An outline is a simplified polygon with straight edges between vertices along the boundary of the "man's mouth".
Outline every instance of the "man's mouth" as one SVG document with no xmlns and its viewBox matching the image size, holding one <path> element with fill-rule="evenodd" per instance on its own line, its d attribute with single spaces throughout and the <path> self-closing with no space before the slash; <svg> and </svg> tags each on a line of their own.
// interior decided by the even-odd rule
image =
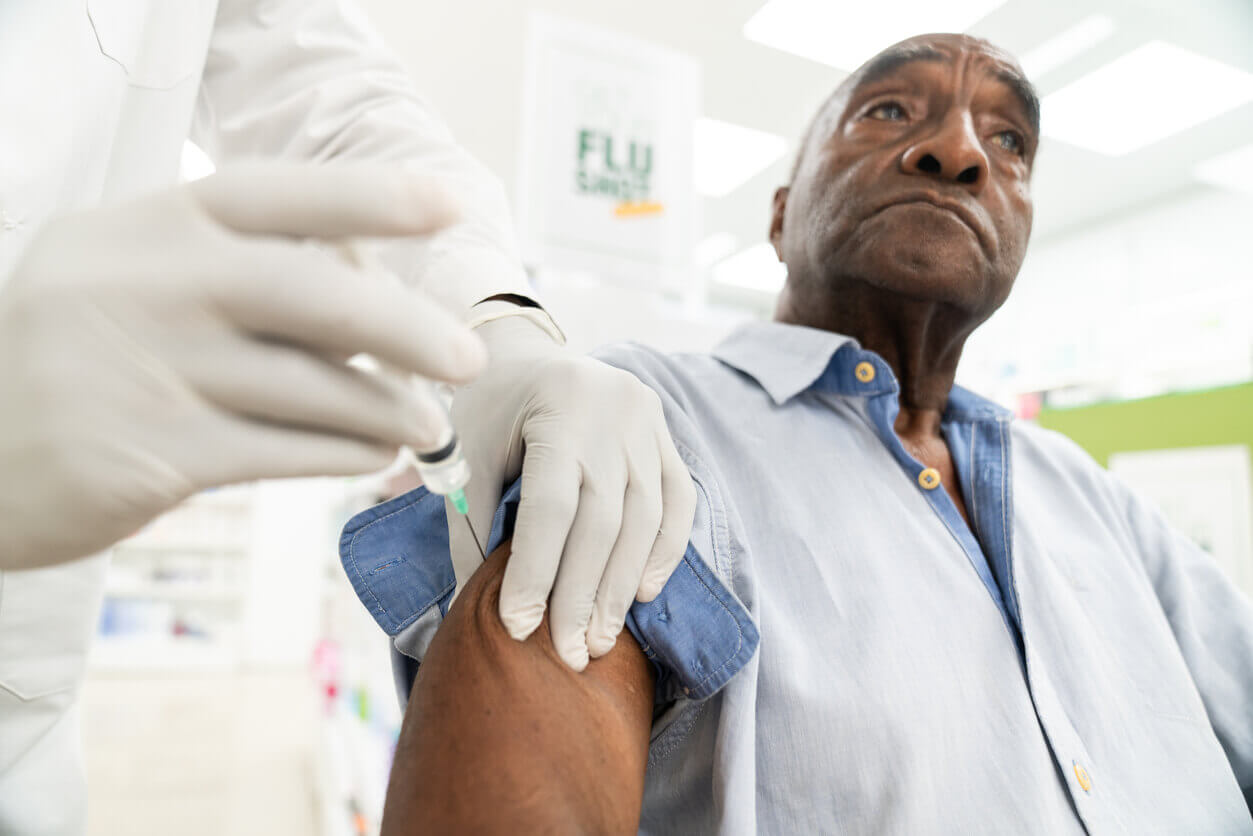
<svg viewBox="0 0 1253 836">
<path fill-rule="evenodd" d="M 957 201 L 948 199 L 931 192 L 919 191 L 899 196 L 881 206 L 873 212 L 872 216 L 895 206 L 918 204 L 928 205 L 941 211 L 945 211 L 954 216 L 972 231 L 984 249 L 988 247 L 988 238 L 982 225 L 970 209 Z"/>
</svg>

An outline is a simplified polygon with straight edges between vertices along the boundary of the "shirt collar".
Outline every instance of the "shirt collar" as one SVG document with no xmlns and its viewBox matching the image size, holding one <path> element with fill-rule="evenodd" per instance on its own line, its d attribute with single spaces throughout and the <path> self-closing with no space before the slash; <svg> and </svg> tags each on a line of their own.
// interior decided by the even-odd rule
<svg viewBox="0 0 1253 836">
<path fill-rule="evenodd" d="M 780 405 L 809 388 L 822 376 L 836 351 L 846 344 L 858 345 L 852 338 L 829 331 L 776 322 L 750 322 L 738 328 L 714 349 L 713 356 L 728 365 L 750 376 Z"/>
<path fill-rule="evenodd" d="M 812 388 L 847 396 L 870 396 L 899 393 L 899 386 L 889 366 L 876 353 L 861 348 L 856 339 L 833 332 L 778 322 L 750 322 L 738 328 L 713 350 L 715 358 L 753 378 L 769 395 L 776 405 L 782 405 L 794 397 Z M 960 386 L 954 386 L 950 392 L 945 417 L 954 420 L 1006 420 L 1013 416 L 1009 410 Z M 872 364 L 874 372 L 869 381 L 857 380 L 856 369 L 863 363 Z"/>
</svg>

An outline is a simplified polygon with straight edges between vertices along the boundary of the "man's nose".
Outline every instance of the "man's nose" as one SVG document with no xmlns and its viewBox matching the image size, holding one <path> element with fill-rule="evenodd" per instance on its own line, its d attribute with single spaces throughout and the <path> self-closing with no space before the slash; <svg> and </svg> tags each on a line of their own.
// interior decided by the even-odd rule
<svg viewBox="0 0 1253 836">
<path fill-rule="evenodd" d="M 981 192 L 988 178 L 989 161 L 969 119 L 965 114 L 952 114 L 907 149 L 901 159 L 902 170 L 908 174 L 932 177 L 957 183 L 974 195 Z"/>
</svg>

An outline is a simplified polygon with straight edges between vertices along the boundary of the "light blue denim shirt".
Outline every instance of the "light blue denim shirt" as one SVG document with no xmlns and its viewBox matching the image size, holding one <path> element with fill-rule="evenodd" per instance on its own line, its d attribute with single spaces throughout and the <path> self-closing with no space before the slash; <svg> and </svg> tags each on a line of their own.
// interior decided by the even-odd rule
<svg viewBox="0 0 1253 836">
<path fill-rule="evenodd" d="M 653 661 L 677 687 L 659 693 L 641 823 L 643 833 L 1253 834 L 1253 608 L 1209 559 L 1063 437 L 1017 421 L 991 403 L 955 387 L 942 422 L 972 526 L 967 526 L 942 488 L 931 486 L 891 429 L 900 389 L 883 359 L 837 334 L 775 323 L 744 326 L 710 355 L 665 356 L 635 345 L 607 349 L 600 358 L 635 374 L 661 396 L 669 427 L 698 487 L 698 512 L 688 556 L 656 604 L 666 616 L 671 652 Z M 374 570 L 443 523 L 442 508 L 392 532 L 390 551 L 352 546 L 372 512 L 350 522 L 340 548 L 366 606 L 375 586 L 387 597 L 417 580 Z M 403 626 L 383 624 L 403 652 L 419 658 L 440 610 L 430 607 Z M 706 664 L 728 657 L 720 687 L 695 691 L 686 653 Z M 760 640 L 755 652 L 728 654 L 739 633 Z M 694 577 L 700 570 L 718 586 L 717 608 Z M 509 509 L 501 509 L 497 537 L 507 529 Z M 631 633 L 648 647 L 637 623 Z"/>
</svg>

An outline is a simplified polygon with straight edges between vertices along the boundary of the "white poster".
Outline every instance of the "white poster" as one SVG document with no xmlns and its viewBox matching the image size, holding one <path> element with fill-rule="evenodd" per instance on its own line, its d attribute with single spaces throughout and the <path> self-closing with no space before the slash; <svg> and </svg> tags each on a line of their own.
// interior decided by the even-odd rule
<svg viewBox="0 0 1253 836">
<path fill-rule="evenodd" d="M 1249 596 L 1253 599 L 1253 491 L 1251 487 L 1249 447 L 1242 445 L 1231 445 L 1111 454 L 1108 468 L 1139 494 L 1153 502 L 1173 525 L 1197 542 Z"/>
<path fill-rule="evenodd" d="M 699 110 L 699 65 L 684 54 L 607 30 L 535 12 L 528 23 L 524 111 L 517 212 L 523 258 L 530 267 L 587 273 L 636 286 L 678 291 L 689 277 L 696 204 L 692 174 L 693 124 Z"/>
</svg>

